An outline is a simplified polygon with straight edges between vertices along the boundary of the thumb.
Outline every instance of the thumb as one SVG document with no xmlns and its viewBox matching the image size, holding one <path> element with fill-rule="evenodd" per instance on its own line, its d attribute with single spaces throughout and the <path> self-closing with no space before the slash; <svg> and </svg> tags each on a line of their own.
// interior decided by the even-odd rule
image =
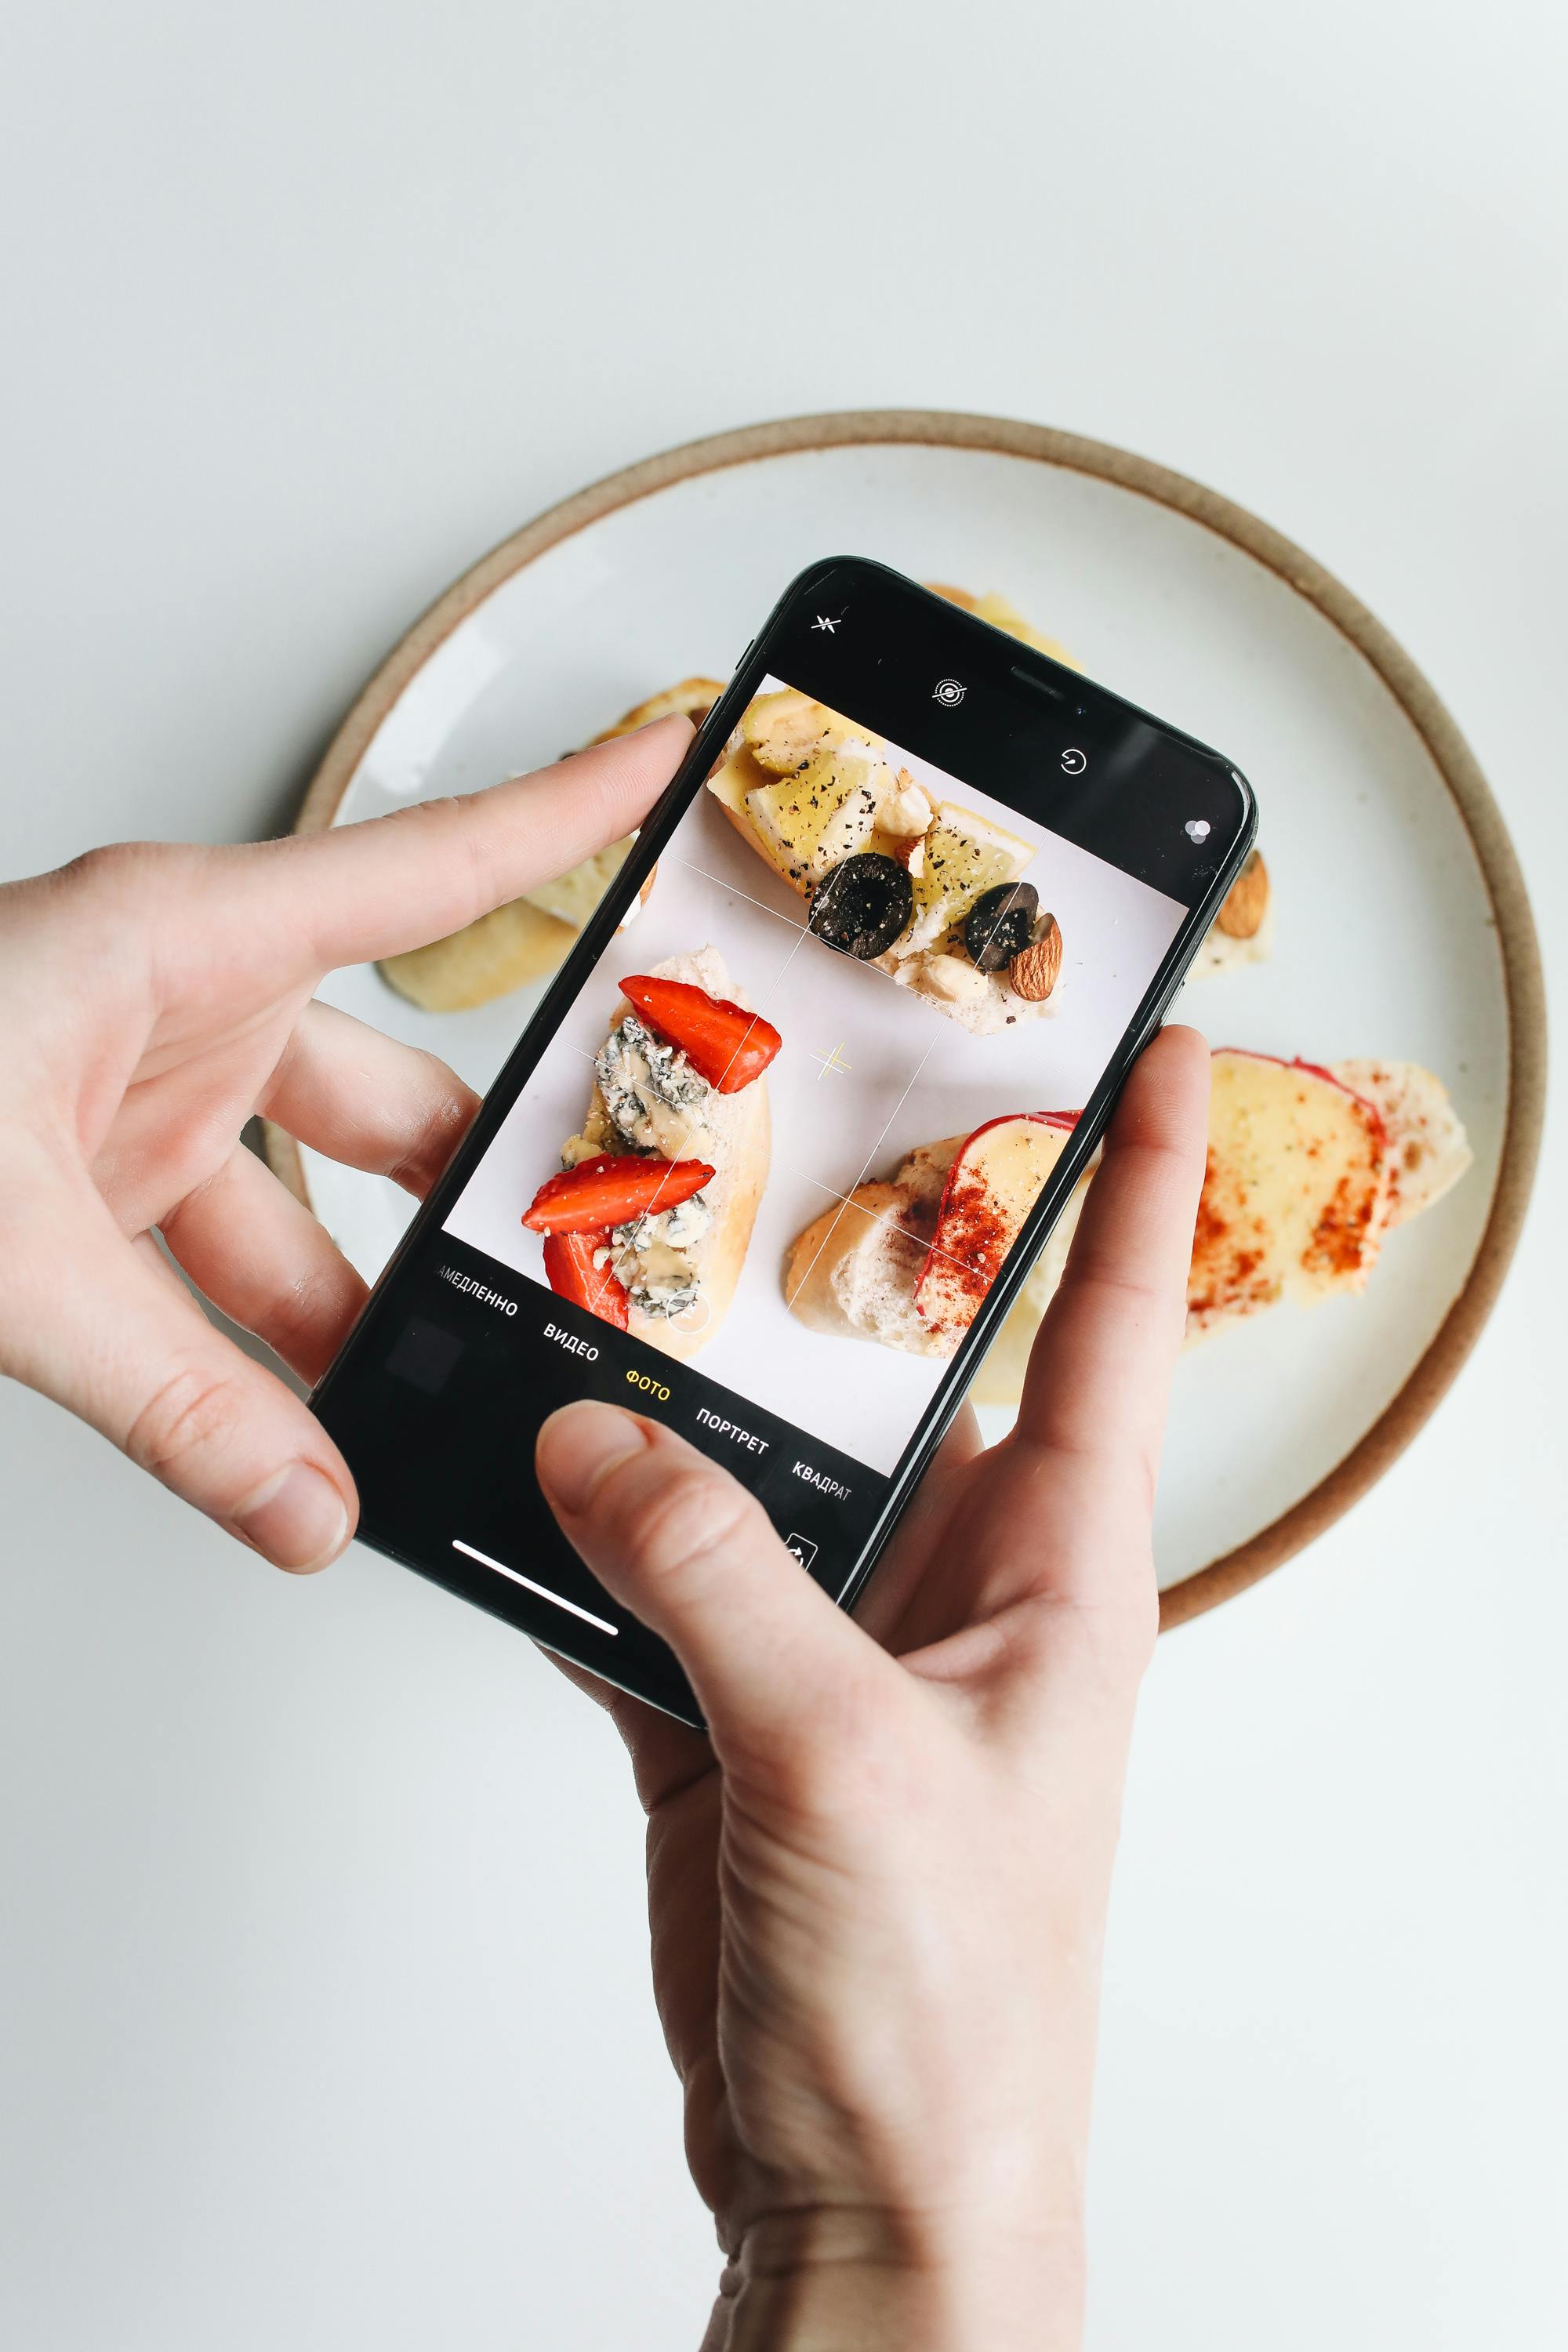
<svg viewBox="0 0 1568 2352">
<path fill-rule="evenodd" d="M 872 1684 L 902 1680 L 894 1664 L 812 1580 L 785 1549 L 760 1506 L 731 1476 L 669 1430 L 605 1402 L 582 1400 L 553 1413 L 540 1429 L 535 1463 L 542 1487 L 565 1534 L 605 1588 L 674 1650 L 692 1685 L 723 1761 L 745 1755 L 776 1763 L 786 1749 L 815 1744 L 835 1717 L 858 1712 Z"/>
<path fill-rule="evenodd" d="M 0 1319 L 0 1368 L 76 1412 L 173 1490 L 279 1568 L 301 1571 L 324 1566 L 345 1547 L 357 1513 L 357 1498 L 348 1467 L 319 1423 L 286 1386 L 211 1326 L 151 1243 L 127 1242 L 90 1186 L 73 1214 L 50 1216 L 53 1237 L 33 1226 L 26 1257 L 47 1276 L 34 1284 L 14 1265 Z"/>
</svg>

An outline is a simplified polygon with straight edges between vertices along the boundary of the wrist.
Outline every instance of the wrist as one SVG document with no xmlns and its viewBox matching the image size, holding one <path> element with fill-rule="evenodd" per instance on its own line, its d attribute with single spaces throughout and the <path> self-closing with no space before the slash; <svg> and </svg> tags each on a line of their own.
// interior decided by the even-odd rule
<svg viewBox="0 0 1568 2352">
<path fill-rule="evenodd" d="M 833 2206 L 768 2213 L 751 2222 L 726 2273 L 704 2352 L 1074 2352 L 1081 2340 L 1084 2269 L 1081 2229 L 1076 2217 L 1059 2225 L 1009 2232 L 990 2230 L 980 2217 L 912 2216 L 858 2207 Z"/>
</svg>

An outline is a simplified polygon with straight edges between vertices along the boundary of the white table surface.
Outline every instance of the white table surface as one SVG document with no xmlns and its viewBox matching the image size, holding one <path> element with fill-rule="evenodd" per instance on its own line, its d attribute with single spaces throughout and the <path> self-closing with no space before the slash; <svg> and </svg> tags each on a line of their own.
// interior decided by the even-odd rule
<svg viewBox="0 0 1568 2352">
<path fill-rule="evenodd" d="M 410 616 L 489 543 L 568 489 L 653 449 L 742 421 L 837 405 L 933 404 L 1040 418 L 1141 449 L 1219 487 L 1300 540 L 1371 603 L 1436 681 L 1487 768 L 1531 880 L 1550 963 L 1568 917 L 1561 687 L 1568 327 L 1562 301 L 1563 19 L 1540 0 L 1493 16 L 1402 0 L 1047 12 L 1034 6 L 573 6 L 289 0 L 238 10 L 75 0 L 13 20 L 0 110 L 5 482 L 0 867 L 23 873 L 117 835 L 232 839 L 281 827 L 348 698 Z M 0 2337 L 35 2352 L 325 2352 L 694 2345 L 715 2268 L 645 1982 L 638 1822 L 617 1748 L 597 1717 L 509 1632 L 361 1552 L 312 1585 L 271 1576 L 38 1400 L 8 1391 L 0 1412 Z M 1110 1949 L 1092 2207 L 1092 2352 L 1463 2352 L 1559 2340 L 1565 2063 L 1563 1248 L 1558 1152 L 1498 1315 L 1448 1402 L 1373 1496 L 1292 1568 L 1162 1646 L 1139 1732 Z"/>
</svg>

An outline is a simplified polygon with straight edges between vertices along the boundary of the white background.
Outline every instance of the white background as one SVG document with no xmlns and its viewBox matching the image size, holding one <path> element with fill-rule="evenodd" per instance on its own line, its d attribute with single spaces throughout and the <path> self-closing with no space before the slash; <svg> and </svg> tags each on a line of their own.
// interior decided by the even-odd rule
<svg viewBox="0 0 1568 2352">
<path fill-rule="evenodd" d="M 236 838 L 282 824 L 347 698 L 414 610 L 515 520 L 644 451 L 750 418 L 833 405 L 939 404 L 1044 418 L 1145 451 L 1215 484 L 1298 537 L 1369 601 L 1438 683 L 1489 772 L 1532 883 L 1550 959 L 1568 917 L 1561 748 L 1564 165 L 1560 12 L 1384 0 L 1284 10 L 797 5 L 787 21 L 721 6 L 275 5 L 263 12 L 73 0 L 11 25 L 0 114 L 7 509 L 3 537 L 5 866 L 25 871 L 121 833 Z M 42 1402 L 10 1394 L 3 1416 L 5 2262 L 0 2333 L 41 2352 L 251 2352 L 694 2343 L 714 2267 L 643 1978 L 638 1821 L 604 1724 L 505 1631 L 360 1554 L 309 1589 L 265 1574 Z M 1094 2352 L 1372 2352 L 1546 2345 L 1561 2336 L 1564 2106 L 1563 1283 L 1559 1154 L 1500 1310 L 1457 1389 L 1388 1479 L 1302 1561 L 1162 1647 L 1139 1730 L 1110 1961 L 1092 2214 Z"/>
<path fill-rule="evenodd" d="M 542 1240 L 521 1226 L 521 1212 L 584 1119 L 595 1054 L 621 1000 L 617 979 L 710 945 L 718 950 L 742 1001 L 774 1022 L 784 1041 L 766 1076 L 772 1128 L 771 1168 L 731 1308 L 692 1360 L 705 1375 L 877 1470 L 890 1474 L 946 1367 L 944 1360 L 865 1350 L 871 1342 L 811 1329 L 785 1307 L 782 1279 L 787 1251 L 805 1227 L 863 1181 L 891 1178 L 909 1151 L 1015 1110 L 1081 1108 L 1112 1055 L 1183 918 L 1180 904 L 1062 838 L 1043 832 L 995 800 L 889 743 L 889 760 L 908 769 L 934 799 L 948 797 L 1037 844 L 1026 873 L 1058 916 L 1064 940 L 1062 977 L 1046 1013 L 982 1039 L 885 975 L 823 947 L 805 931 L 804 902 L 753 851 L 704 789 L 659 858 L 655 883 L 631 929 L 612 940 L 447 1218 L 443 1229 L 542 1284 Z"/>
</svg>

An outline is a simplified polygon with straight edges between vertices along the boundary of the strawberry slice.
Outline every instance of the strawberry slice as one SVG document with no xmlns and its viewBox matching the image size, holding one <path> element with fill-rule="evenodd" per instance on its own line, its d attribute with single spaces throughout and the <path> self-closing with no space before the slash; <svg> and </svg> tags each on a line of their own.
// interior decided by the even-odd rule
<svg viewBox="0 0 1568 2352">
<path fill-rule="evenodd" d="M 761 1076 L 782 1047 L 782 1036 L 768 1022 L 731 1001 L 715 998 L 695 985 L 639 974 L 619 982 L 624 994 L 648 1024 L 686 1054 L 693 1067 L 721 1095 L 735 1094 Z"/>
<path fill-rule="evenodd" d="M 595 1265 L 595 1251 L 609 1244 L 608 1231 L 573 1231 L 549 1234 L 543 1245 L 544 1272 L 551 1289 L 593 1315 L 623 1330 L 629 1328 L 629 1296 L 608 1262 L 601 1267 Z"/>
<path fill-rule="evenodd" d="M 658 1157 L 599 1154 L 542 1184 L 521 1222 L 529 1229 L 551 1234 L 595 1233 L 630 1222 L 644 1213 L 666 1211 L 689 1199 L 714 1176 L 714 1167 L 695 1160 L 670 1161 Z"/>
</svg>

